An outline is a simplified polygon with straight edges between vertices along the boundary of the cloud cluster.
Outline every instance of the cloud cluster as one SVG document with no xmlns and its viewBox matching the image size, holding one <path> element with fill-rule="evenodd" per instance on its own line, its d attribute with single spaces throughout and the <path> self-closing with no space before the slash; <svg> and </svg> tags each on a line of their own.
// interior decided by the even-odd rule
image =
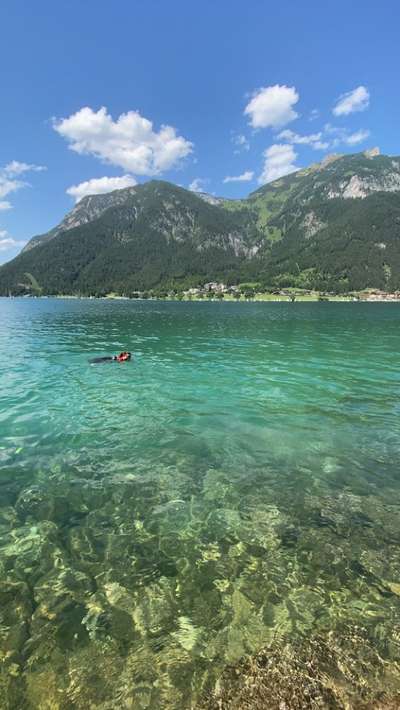
<svg viewBox="0 0 400 710">
<path fill-rule="evenodd" d="M 369 130 L 363 129 L 350 133 L 347 129 L 335 127 L 328 123 L 324 126 L 324 130 L 314 134 L 304 135 L 300 135 L 288 129 L 286 129 L 278 134 L 278 139 L 286 142 L 286 144 L 275 144 L 271 146 L 263 153 L 264 161 L 263 171 L 258 180 L 262 184 L 266 183 L 293 172 L 299 168 L 294 164 L 297 157 L 292 145 L 308 145 L 314 149 L 324 150 L 328 148 L 335 148 L 342 144 L 353 146 L 362 142 L 368 138 L 370 134 Z"/>
<path fill-rule="evenodd" d="M 114 121 L 104 106 L 96 112 L 89 107 L 84 107 L 69 117 L 53 121 L 54 129 L 67 140 L 71 149 L 77 153 L 91 155 L 106 163 L 114 165 L 137 175 L 154 176 L 177 165 L 193 151 L 193 144 L 181 136 L 177 135 L 176 128 L 163 124 L 158 132 L 154 130 L 152 122 L 140 115 L 139 111 L 130 111 L 121 115 Z"/>
<path fill-rule="evenodd" d="M 26 183 L 20 180 L 10 179 L 4 170 L 0 169 L 0 208 L 3 212 L 3 210 L 11 209 L 12 206 L 10 202 L 3 199 L 4 198 L 14 192 L 15 192 L 25 186 Z"/>
<path fill-rule="evenodd" d="M 246 171 L 241 174 L 242 175 L 234 176 L 228 176 L 224 178 L 223 183 L 240 182 L 247 182 L 252 180 L 254 176 L 254 172 L 252 171 Z"/>
<path fill-rule="evenodd" d="M 30 184 L 20 178 L 25 174 L 31 172 L 40 172 L 47 169 L 43 166 L 30 164 L 14 160 L 0 168 L 0 211 L 3 212 L 12 209 L 11 201 L 3 199 L 22 188 Z M 26 244 L 26 241 L 17 240 L 10 236 L 6 230 L 2 229 L 0 232 L 0 252 L 6 252 L 16 248 L 20 248 Z"/>
<path fill-rule="evenodd" d="M 41 172 L 47 169 L 45 166 L 24 163 L 19 161 L 13 160 L 4 167 L 3 170 L 6 174 L 11 175 L 20 175 L 27 172 Z"/>
<path fill-rule="evenodd" d="M 178 165 L 193 152 L 193 143 L 177 133 L 174 127 L 164 124 L 157 131 L 150 120 L 142 116 L 139 111 L 127 111 L 114 119 L 104 106 L 97 111 L 87 106 L 67 117 L 53 120 L 53 126 L 56 132 L 66 140 L 71 150 L 83 155 L 90 155 L 106 163 L 123 169 L 126 173 L 118 177 L 95 178 L 69 187 L 67 193 L 77 201 L 87 195 L 104 193 L 136 184 L 135 176 L 155 176 Z M 284 127 L 299 117 L 296 108 L 300 95 L 294 86 L 277 84 L 259 88 L 249 97 L 244 113 L 253 129 L 270 128 L 278 134 L 274 143 L 263 152 L 264 165 L 259 181 L 263 183 L 276 179 L 297 169 L 296 162 L 297 154 L 292 146 L 303 145 L 323 151 L 341 144 L 352 146 L 357 145 L 369 136 L 369 130 L 360 129 L 352 133 L 346 129 L 327 126 L 317 132 L 303 135 Z M 332 111 L 335 116 L 345 116 L 351 113 L 365 110 L 369 104 L 370 97 L 368 89 L 363 85 L 338 97 Z M 42 167 L 14 161 L 7 166 L 8 173 L 0 183 L 0 199 L 22 185 L 18 177 L 28 170 L 42 170 Z M 242 133 L 232 133 L 231 138 L 236 154 L 250 150 L 249 139 Z M 238 175 L 226 176 L 222 182 L 248 182 L 254 178 L 254 171 L 247 170 Z M 208 180 L 196 177 L 190 184 L 189 189 L 196 192 L 204 190 Z M 316 120 L 321 114 L 315 107 L 309 115 L 309 120 Z M 1 201 L 0 210 L 8 209 L 10 205 L 8 201 Z"/>
<path fill-rule="evenodd" d="M 295 162 L 297 157 L 293 146 L 300 145 L 306 145 L 315 150 L 323 151 L 340 145 L 355 146 L 369 138 L 370 132 L 366 129 L 362 129 L 352 132 L 345 128 L 336 128 L 327 123 L 324 129 L 314 133 L 303 135 L 287 128 L 278 132 L 277 141 L 263 152 L 264 164 L 263 171 L 259 178 L 259 182 L 263 183 L 271 181 L 290 173 L 297 169 Z M 249 119 L 250 124 L 254 129 L 269 128 L 276 130 L 282 128 L 298 117 L 295 107 L 299 99 L 299 94 L 294 86 L 278 85 L 264 87 L 254 92 L 245 108 L 244 113 Z M 332 109 L 334 116 L 345 116 L 355 112 L 363 111 L 369 106 L 370 96 L 368 89 L 364 86 L 359 86 L 353 90 L 340 96 Z M 309 120 L 313 121 L 319 118 L 320 114 L 319 110 L 314 108 L 309 115 Z M 229 181 L 235 179 L 229 177 L 224 180 Z M 238 176 L 238 181 L 243 176 Z"/>
<path fill-rule="evenodd" d="M 83 197 L 91 195 L 108 193 L 118 189 L 134 186 L 138 183 L 131 175 L 125 175 L 118 177 L 108 177 L 96 178 L 85 181 L 77 185 L 73 185 L 66 190 L 67 193 L 74 198 L 76 202 L 80 201 Z"/>
<path fill-rule="evenodd" d="M 348 145 L 356 145 L 366 140 L 370 135 L 370 131 L 367 129 L 360 129 L 353 133 L 348 134 L 344 136 L 343 141 L 345 143 Z"/>
<path fill-rule="evenodd" d="M 333 126 L 329 123 L 325 125 L 324 130 L 314 134 L 304 135 L 300 135 L 288 129 L 286 129 L 278 134 L 278 139 L 282 140 L 293 145 L 308 145 L 315 150 L 319 150 L 334 149 L 341 145 L 353 146 L 363 142 L 370 136 L 370 131 L 366 129 L 359 129 L 351 134 L 347 129 Z"/>
<path fill-rule="evenodd" d="M 29 164 L 13 160 L 3 167 L 0 167 L 0 210 L 3 211 L 11 209 L 12 207 L 11 203 L 7 200 L 2 199 L 4 198 L 29 184 L 19 178 L 25 173 L 32 172 L 40 172 L 47 169 L 43 166 Z"/>
<path fill-rule="evenodd" d="M 350 132 L 346 128 L 334 126 L 327 122 L 324 127 L 324 133 L 330 136 L 330 142 L 329 144 L 331 148 L 336 148 L 342 144 L 350 146 L 358 145 L 367 139 L 370 135 L 370 131 L 367 129 L 360 129 L 354 132 Z"/>
<path fill-rule="evenodd" d="M 289 129 L 285 129 L 285 130 L 278 134 L 278 139 L 283 140 L 291 144 L 308 145 L 315 150 L 324 150 L 329 147 L 329 143 L 322 140 L 322 132 L 306 135 L 300 135 L 296 133 Z"/>
<path fill-rule="evenodd" d="M 258 180 L 260 184 L 268 183 L 293 172 L 299 169 L 295 163 L 297 155 L 292 145 L 286 144 L 273 144 L 263 152 L 264 162 L 263 171 Z"/>
<path fill-rule="evenodd" d="M 267 127 L 278 128 L 282 127 L 297 118 L 299 116 L 293 108 L 300 98 L 295 88 L 277 84 L 277 85 L 261 88 L 254 93 L 251 99 L 245 108 L 244 114 L 249 116 L 250 123 L 253 128 L 265 128 Z"/>
<path fill-rule="evenodd" d="M 332 111 L 335 116 L 345 116 L 355 112 L 363 111 L 368 108 L 369 104 L 370 96 L 368 89 L 364 86 L 360 86 L 355 89 L 340 96 L 337 101 Z"/>
</svg>

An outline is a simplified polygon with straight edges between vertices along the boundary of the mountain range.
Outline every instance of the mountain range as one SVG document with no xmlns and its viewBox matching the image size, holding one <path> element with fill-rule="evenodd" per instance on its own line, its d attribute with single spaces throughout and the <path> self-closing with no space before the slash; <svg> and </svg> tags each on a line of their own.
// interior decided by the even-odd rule
<svg viewBox="0 0 400 710">
<path fill-rule="evenodd" d="M 340 293 L 367 288 L 400 290 L 400 157 L 381 156 L 377 149 L 351 155 L 333 155 L 318 163 L 264 185 L 244 199 L 230 200 L 187 190 L 167 182 L 157 180 L 105 194 L 85 197 L 69 212 L 59 225 L 46 234 L 33 237 L 17 257 L 0 267 L 0 295 L 21 294 L 34 291 L 49 294 L 104 295 L 111 292 L 128 296 L 139 291 L 152 291 L 157 294 L 173 289 L 182 290 L 214 280 L 226 283 L 258 282 L 263 290 L 291 287 L 329 291 Z"/>
</svg>

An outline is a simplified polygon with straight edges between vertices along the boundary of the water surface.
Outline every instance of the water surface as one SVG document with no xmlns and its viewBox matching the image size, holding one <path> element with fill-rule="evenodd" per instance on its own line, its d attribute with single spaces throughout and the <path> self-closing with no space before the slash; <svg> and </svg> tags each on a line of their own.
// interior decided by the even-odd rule
<svg viewBox="0 0 400 710">
<path fill-rule="evenodd" d="M 44 299 L 0 299 L 0 705 L 6 708 L 188 708 L 205 699 L 225 667 L 270 645 L 306 644 L 315 639 L 339 650 L 322 671 L 354 703 L 381 688 L 394 693 L 400 690 L 400 479 L 399 475 L 400 307 L 396 304 L 183 303 Z M 133 363 L 89 365 L 89 358 L 126 349 L 135 352 Z"/>
</svg>

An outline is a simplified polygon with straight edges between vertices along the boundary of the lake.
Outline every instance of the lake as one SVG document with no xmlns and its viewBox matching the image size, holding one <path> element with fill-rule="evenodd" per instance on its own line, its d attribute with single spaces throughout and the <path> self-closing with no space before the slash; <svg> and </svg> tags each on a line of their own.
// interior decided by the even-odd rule
<svg viewBox="0 0 400 710">
<path fill-rule="evenodd" d="M 220 674 L 228 668 L 246 669 L 245 660 L 270 647 L 272 663 L 314 655 L 314 673 L 338 702 L 373 702 L 384 691 L 393 699 L 400 690 L 400 424 L 400 306 L 396 304 L 338 303 L 194 303 L 81 299 L 14 299 L 0 299 L 0 707 L 5 708 L 173 708 L 206 707 Z M 132 362 L 90 365 L 88 359 L 129 349 L 135 354 Z"/>
</svg>

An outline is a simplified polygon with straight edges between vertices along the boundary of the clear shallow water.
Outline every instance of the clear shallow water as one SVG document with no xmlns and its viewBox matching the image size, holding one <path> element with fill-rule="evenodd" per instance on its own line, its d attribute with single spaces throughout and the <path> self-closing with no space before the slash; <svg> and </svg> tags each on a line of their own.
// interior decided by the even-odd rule
<svg viewBox="0 0 400 710">
<path fill-rule="evenodd" d="M 399 474 L 400 308 L 397 304 L 230 304 L 31 299 L 0 299 L 0 707 L 103 708 L 184 708 L 193 706 L 210 691 L 224 667 L 270 644 L 306 644 L 313 640 L 339 650 L 322 671 L 353 700 L 383 688 L 393 693 L 400 689 L 400 478 Z M 133 363 L 89 365 L 88 358 L 129 348 L 136 354 Z"/>
</svg>

